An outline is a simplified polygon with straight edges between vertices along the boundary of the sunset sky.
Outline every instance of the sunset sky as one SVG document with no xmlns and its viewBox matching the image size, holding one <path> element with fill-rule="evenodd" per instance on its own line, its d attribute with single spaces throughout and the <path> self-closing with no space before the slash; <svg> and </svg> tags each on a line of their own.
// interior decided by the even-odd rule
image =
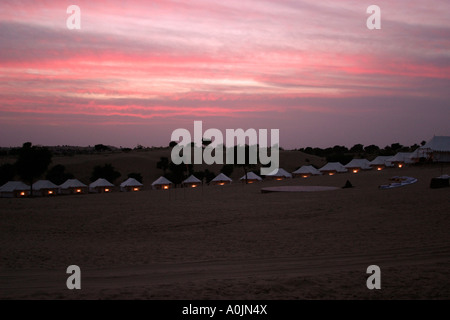
<svg viewBox="0 0 450 320">
<path fill-rule="evenodd" d="M 178 128 L 193 130 L 193 120 L 202 120 L 204 128 L 280 129 L 280 145 L 285 148 L 364 144 L 376 144 L 383 147 L 394 142 L 410 145 L 440 135 L 450 135 L 450 0 L 406 1 L 227 0 L 153 1 L 15 1 L 1 0 L 0 8 L 0 147 L 17 146 L 26 141 L 46 145 L 92 145 L 100 143 L 123 147 L 168 145 L 172 131 Z M 381 7 L 381 30 L 368 30 L 366 8 L 373 3 Z M 77 4 L 81 10 L 81 30 L 69 30 L 66 25 L 67 6 Z"/>
</svg>

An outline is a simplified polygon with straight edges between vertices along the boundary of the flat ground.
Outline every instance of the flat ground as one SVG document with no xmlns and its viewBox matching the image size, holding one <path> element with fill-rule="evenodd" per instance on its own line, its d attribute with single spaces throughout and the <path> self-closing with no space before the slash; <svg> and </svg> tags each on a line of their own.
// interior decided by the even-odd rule
<svg viewBox="0 0 450 320">
<path fill-rule="evenodd" d="M 450 299 L 450 188 L 429 189 L 430 178 L 450 172 L 450 166 L 394 169 L 281 181 L 264 182 L 252 185 L 236 185 L 162 191 L 147 190 L 137 193 L 96 194 L 27 199 L 0 199 L 0 299 L 303 299 Z M 261 187 L 289 185 L 328 186 L 342 187 L 349 179 L 355 188 L 321 192 L 261 194 Z M 418 182 L 412 185 L 390 190 L 378 190 L 379 186 L 395 175 L 405 175 L 418 178 Z M 66 287 L 66 268 L 70 265 L 79 265 L 82 275 L 82 289 L 70 291 Z M 378 265 L 381 269 L 382 290 L 368 290 L 366 286 L 368 265 Z"/>
</svg>

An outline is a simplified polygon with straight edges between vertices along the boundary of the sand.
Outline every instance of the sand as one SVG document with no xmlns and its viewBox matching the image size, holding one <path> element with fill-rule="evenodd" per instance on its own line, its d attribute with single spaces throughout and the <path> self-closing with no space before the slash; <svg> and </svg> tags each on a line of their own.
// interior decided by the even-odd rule
<svg viewBox="0 0 450 320">
<path fill-rule="evenodd" d="M 27 199 L 0 199 L 0 299 L 348 299 L 450 299 L 450 188 L 429 189 L 430 179 L 450 171 L 450 166 L 430 166 L 344 174 L 257 183 L 163 191 L 149 190 L 133 193 L 96 194 Z M 332 186 L 340 189 L 318 192 L 291 192 L 261 193 L 261 188 L 278 186 Z M 379 190 L 378 186 L 389 182 L 389 178 L 398 174 L 418 178 L 416 184 L 389 190 Z M 66 268 L 70 265 L 79 265 L 82 275 L 82 290 L 66 289 Z M 381 269 L 382 290 L 369 290 L 366 286 L 368 265 L 378 265 Z M 348 179 L 355 188 L 342 189 Z"/>
</svg>

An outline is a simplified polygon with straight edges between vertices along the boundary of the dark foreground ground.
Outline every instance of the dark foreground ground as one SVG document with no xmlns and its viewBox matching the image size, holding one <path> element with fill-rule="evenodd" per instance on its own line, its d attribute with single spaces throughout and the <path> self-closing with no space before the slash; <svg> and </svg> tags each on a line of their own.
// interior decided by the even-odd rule
<svg viewBox="0 0 450 320">
<path fill-rule="evenodd" d="M 0 199 L 0 299 L 325 299 L 450 299 L 450 189 L 429 189 L 430 179 L 441 174 L 442 167 L 388 169 L 386 170 L 287 181 L 265 182 L 255 185 L 239 185 L 158 191 L 151 190 L 130 194 L 123 193 L 26 199 Z M 297 193 L 260 193 L 261 187 L 287 185 L 342 186 L 349 179 L 355 188 L 321 192 Z M 419 178 L 417 184 L 390 190 L 379 190 L 378 186 L 387 182 L 390 177 L 401 174 Z M 79 265 L 82 275 L 82 289 L 70 291 L 66 286 L 66 268 L 70 265 Z M 368 290 L 366 285 L 368 265 L 378 265 L 381 269 L 381 290 Z M 443 173 L 449 173 L 449 167 L 445 167 Z"/>
</svg>

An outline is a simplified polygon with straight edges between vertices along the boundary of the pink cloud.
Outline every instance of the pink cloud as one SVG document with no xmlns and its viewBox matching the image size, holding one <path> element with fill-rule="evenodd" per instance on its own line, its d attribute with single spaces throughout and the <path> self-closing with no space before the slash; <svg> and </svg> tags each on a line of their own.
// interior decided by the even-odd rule
<svg viewBox="0 0 450 320">
<path fill-rule="evenodd" d="M 78 1 L 82 14 L 82 30 L 70 31 L 65 26 L 67 2 L 43 1 L 23 1 L 20 7 L 16 1 L 3 1 L 0 16 L 0 40 L 3 46 L 0 52 L 0 123 L 30 121 L 37 127 L 47 124 L 83 122 L 108 125 L 137 123 L 142 124 L 163 121 L 167 127 L 177 127 L 182 119 L 207 118 L 219 123 L 239 119 L 267 127 L 272 119 L 275 125 L 286 128 L 295 127 L 295 118 L 308 114 L 317 122 L 343 114 L 361 117 L 378 114 L 375 105 L 368 106 L 364 101 L 371 99 L 385 102 L 390 99 L 410 104 L 410 99 L 427 98 L 426 105 L 440 105 L 441 101 L 449 98 L 450 72 L 450 24 L 445 10 L 450 4 L 436 0 L 426 4 L 419 1 L 409 1 L 407 8 L 382 0 L 383 30 L 372 32 L 365 28 L 365 6 L 355 1 L 328 2 L 304 1 L 232 1 L 220 2 L 201 0 L 187 2 L 177 1 L 110 1 L 106 2 Z M 440 116 L 433 118 L 438 127 L 449 115 L 448 110 L 439 108 Z M 343 106 L 341 101 L 360 101 L 359 106 Z M 325 142 L 333 132 L 330 128 L 321 135 Z M 393 105 L 397 110 L 408 111 L 408 105 Z M 414 110 L 427 116 L 427 108 Z M 431 131 L 423 129 L 424 136 Z"/>
</svg>

